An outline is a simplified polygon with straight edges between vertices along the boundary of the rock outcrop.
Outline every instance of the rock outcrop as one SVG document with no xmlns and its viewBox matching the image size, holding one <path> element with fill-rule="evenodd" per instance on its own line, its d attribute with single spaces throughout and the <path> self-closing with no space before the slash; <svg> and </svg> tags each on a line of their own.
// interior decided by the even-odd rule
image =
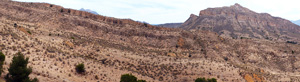
<svg viewBox="0 0 300 82">
<path fill-rule="evenodd" d="M 291 41 L 295 41 L 299 42 L 300 40 L 300 26 L 298 26 L 287 20 L 278 17 L 274 17 L 269 14 L 265 13 L 257 13 L 246 8 L 238 4 L 233 5 L 228 7 L 210 8 L 200 11 L 200 12 L 199 16 L 191 15 L 189 19 L 183 24 L 182 24 L 181 28 L 189 30 L 194 29 L 208 30 L 211 31 L 216 32 L 222 36 L 232 38 L 251 38 L 266 39 L 270 40 Z"/>
</svg>

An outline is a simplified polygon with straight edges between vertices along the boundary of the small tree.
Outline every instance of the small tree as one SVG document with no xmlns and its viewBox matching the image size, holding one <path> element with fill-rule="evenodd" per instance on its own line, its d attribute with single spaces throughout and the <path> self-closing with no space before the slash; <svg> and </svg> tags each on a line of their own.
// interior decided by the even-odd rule
<svg viewBox="0 0 300 82">
<path fill-rule="evenodd" d="M 9 73 L 7 74 L 5 78 L 6 80 L 6 82 L 37 82 L 37 79 L 36 78 L 34 79 L 33 80 L 28 77 L 31 72 L 32 72 L 32 68 L 27 68 L 27 66 L 29 58 L 25 58 L 24 55 L 19 52 L 13 57 L 12 63 L 10 64 L 10 68 L 8 69 Z"/>
<path fill-rule="evenodd" d="M 83 63 L 81 63 L 75 66 L 77 67 L 75 68 L 77 72 L 81 74 L 85 72 L 85 68 Z"/>
<path fill-rule="evenodd" d="M 1 51 L 0 53 L 0 76 L 2 74 L 3 70 L 3 65 L 5 60 L 5 56 Z"/>
</svg>

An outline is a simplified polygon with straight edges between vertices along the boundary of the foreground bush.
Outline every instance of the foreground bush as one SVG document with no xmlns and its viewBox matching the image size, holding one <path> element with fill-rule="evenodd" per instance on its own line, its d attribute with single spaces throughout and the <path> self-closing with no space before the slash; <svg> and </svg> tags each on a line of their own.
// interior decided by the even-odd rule
<svg viewBox="0 0 300 82">
<path fill-rule="evenodd" d="M 3 70 L 3 65 L 5 60 L 5 56 L 1 51 L 0 53 L 0 76 L 2 74 Z"/>
<path fill-rule="evenodd" d="M 5 78 L 6 80 L 6 82 L 37 82 L 39 81 L 35 78 L 36 79 L 31 79 L 28 77 L 31 72 L 32 72 L 32 68 L 27 68 L 27 66 L 29 58 L 25 58 L 24 55 L 19 52 L 13 57 L 12 63 L 10 65 L 9 70 L 8 68 L 9 73 L 7 74 Z"/>
<path fill-rule="evenodd" d="M 147 82 L 144 80 L 137 80 L 137 79 L 134 75 L 130 74 L 123 74 L 121 77 L 121 81 L 119 82 Z"/>
<path fill-rule="evenodd" d="M 208 79 L 202 78 L 198 78 L 194 81 L 197 82 L 216 82 L 218 81 L 214 78 Z"/>
</svg>

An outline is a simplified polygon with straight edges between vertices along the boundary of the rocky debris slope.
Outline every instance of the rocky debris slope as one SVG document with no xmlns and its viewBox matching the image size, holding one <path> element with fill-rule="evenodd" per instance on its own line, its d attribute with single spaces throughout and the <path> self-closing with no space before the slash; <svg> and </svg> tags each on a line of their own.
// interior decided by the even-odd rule
<svg viewBox="0 0 300 82">
<path fill-rule="evenodd" d="M 43 82 L 81 82 L 85 81 L 90 82 L 119 82 L 122 74 L 131 73 L 140 79 L 157 82 L 193 82 L 197 77 L 215 78 L 219 81 L 224 82 L 261 81 L 299 81 L 299 58 L 300 46 L 289 43 L 265 40 L 237 39 L 224 38 L 216 33 L 207 31 L 195 30 L 188 31 L 179 29 L 162 28 L 133 21 L 125 23 L 124 19 L 111 18 L 70 9 L 66 9 L 59 6 L 42 3 L 24 3 L 5 0 L 0 1 L 0 49 L 6 56 L 4 68 L 6 69 L 11 61 L 13 55 L 19 51 L 29 58 L 29 64 L 33 69 L 33 74 L 29 77 L 36 77 Z M 84 63 L 86 68 L 86 74 L 78 74 L 75 70 L 75 65 L 79 63 Z M 122 22 L 107 21 L 109 19 Z M 7 72 L 5 69 L 2 78 Z"/>
<path fill-rule="evenodd" d="M 211 31 L 216 32 L 222 36 L 230 38 L 251 38 L 266 39 L 270 40 L 289 41 L 295 41 L 299 42 L 300 40 L 300 26 L 298 26 L 287 20 L 278 17 L 274 17 L 266 13 L 257 13 L 250 10 L 238 4 L 233 5 L 228 7 L 210 8 L 201 11 L 199 15 L 200 16 L 192 15 L 191 15 L 189 19 L 183 24 L 182 24 L 181 28 L 189 30 L 192 29 L 196 29 L 207 30 Z"/>
</svg>

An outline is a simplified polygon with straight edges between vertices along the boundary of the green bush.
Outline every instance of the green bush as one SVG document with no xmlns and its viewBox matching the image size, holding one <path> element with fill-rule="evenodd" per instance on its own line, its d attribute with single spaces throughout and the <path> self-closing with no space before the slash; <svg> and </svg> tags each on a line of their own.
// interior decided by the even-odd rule
<svg viewBox="0 0 300 82">
<path fill-rule="evenodd" d="M 19 52 L 13 57 L 12 64 L 11 62 L 10 66 L 8 70 L 10 72 L 7 74 L 5 78 L 6 80 L 6 82 L 38 82 L 38 80 L 36 78 L 32 79 L 31 79 L 28 77 L 31 72 L 32 72 L 32 68 L 28 68 L 27 66 L 29 58 L 25 58 L 24 55 Z"/>
<path fill-rule="evenodd" d="M 134 75 L 130 74 L 123 74 L 121 77 L 121 81 L 119 82 L 147 82 L 144 80 L 137 80 L 137 79 Z"/>
<path fill-rule="evenodd" d="M 206 80 L 209 82 L 217 82 L 217 79 L 213 78 L 209 79 Z"/>
<path fill-rule="evenodd" d="M 3 70 L 3 65 L 5 60 L 5 56 L 1 51 L 0 53 L 0 76 L 2 74 Z"/>
<path fill-rule="evenodd" d="M 30 31 L 26 31 L 31 35 L 32 33 Z"/>
<path fill-rule="evenodd" d="M 136 82 L 146 82 L 146 80 L 139 80 Z"/>
<path fill-rule="evenodd" d="M 137 78 L 131 74 L 125 74 L 121 76 L 121 81 L 119 82 L 137 82 Z"/>
<path fill-rule="evenodd" d="M 208 79 L 210 78 L 206 79 L 204 77 L 202 78 L 198 78 L 194 81 L 197 82 L 216 82 L 218 81 L 214 78 Z"/>
<path fill-rule="evenodd" d="M 77 65 L 76 66 L 75 70 L 79 73 L 84 73 L 85 72 L 85 68 L 83 63 Z"/>
<path fill-rule="evenodd" d="M 194 81 L 197 82 L 207 82 L 205 78 L 198 78 Z"/>
</svg>

